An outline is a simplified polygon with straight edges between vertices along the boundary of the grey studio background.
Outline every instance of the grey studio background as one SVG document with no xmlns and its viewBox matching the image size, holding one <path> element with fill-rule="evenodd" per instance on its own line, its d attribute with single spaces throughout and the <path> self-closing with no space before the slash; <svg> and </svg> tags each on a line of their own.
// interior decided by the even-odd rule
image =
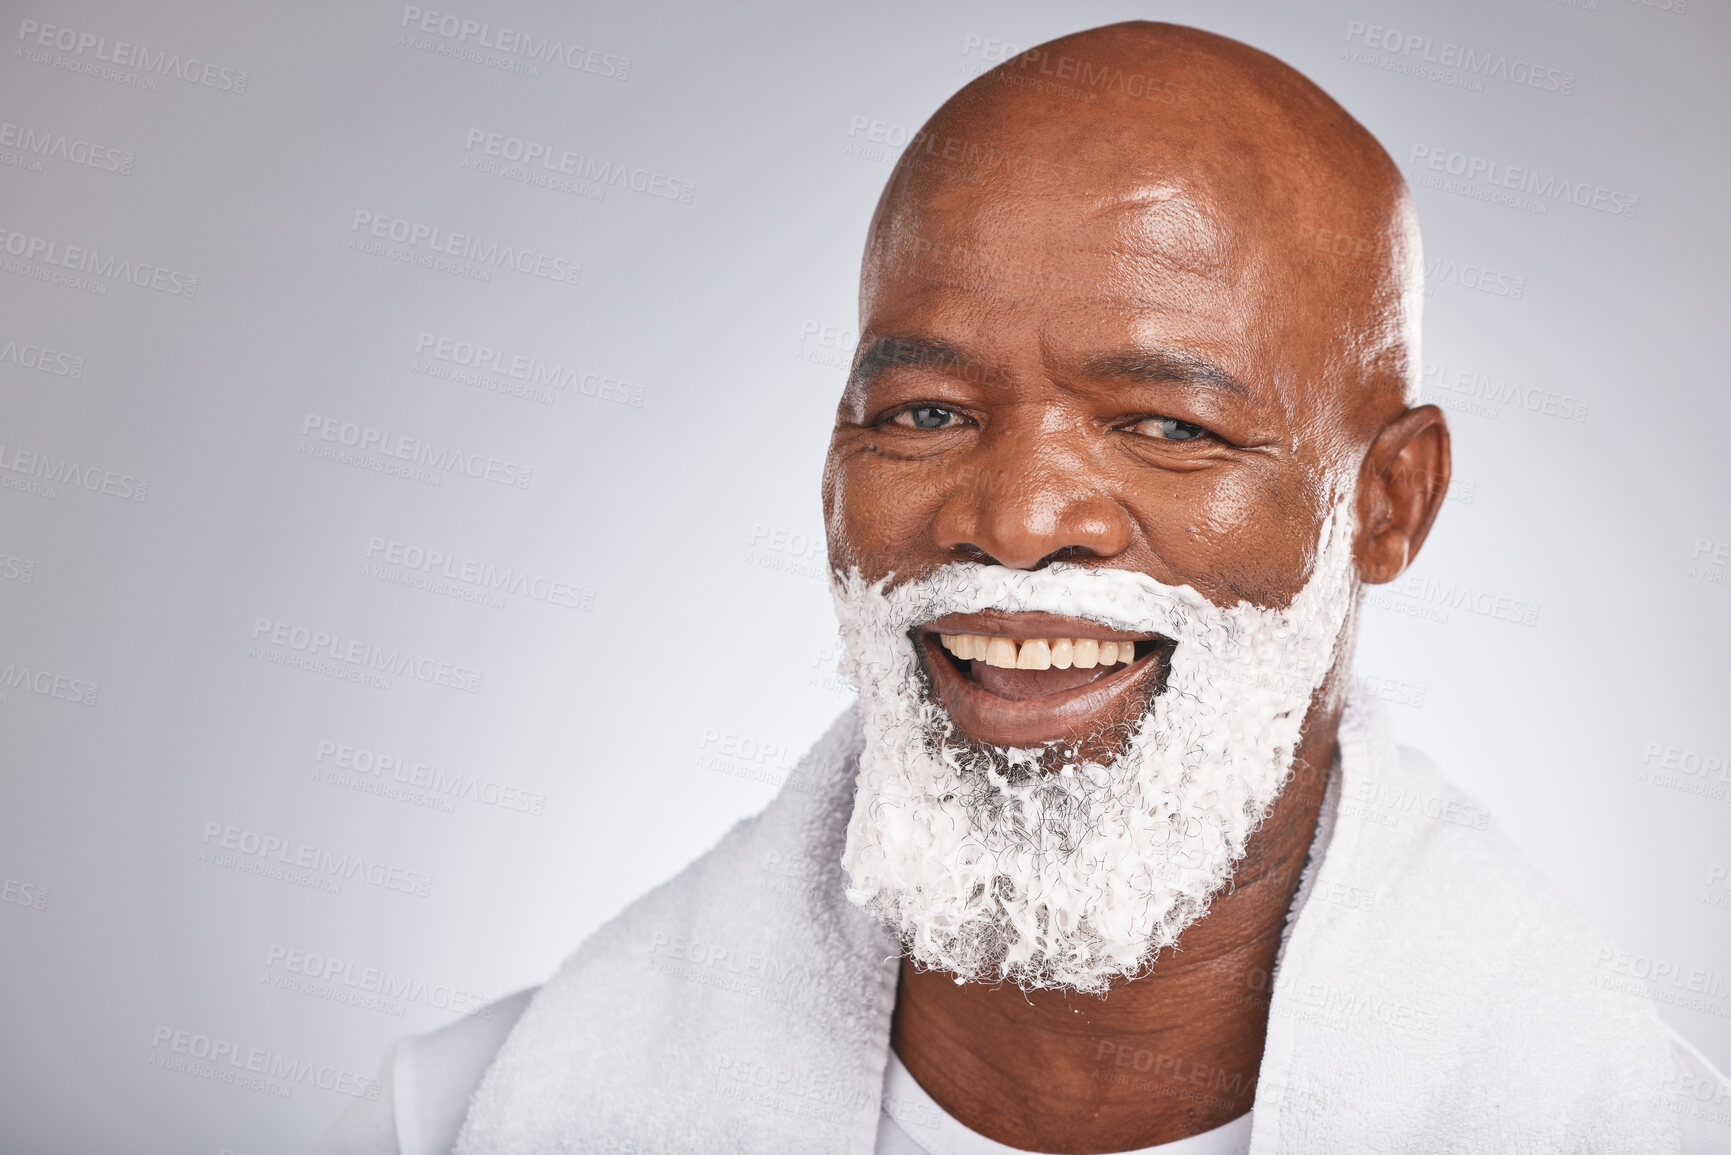
<svg viewBox="0 0 1731 1155">
<path fill-rule="evenodd" d="M 1702 0 L 747 5 L 7 3 L 0 84 L 0 954 L 0 1148 L 21 1152 L 302 1152 L 368 1082 L 384 1047 L 544 978 L 589 931 L 766 803 L 796 758 L 845 705 L 824 578 L 818 483 L 832 407 L 854 342 L 856 270 L 865 225 L 899 145 L 958 85 L 1016 50 L 1072 30 L 1135 16 L 1195 23 L 1274 52 L 1318 81 L 1376 133 L 1414 181 L 1427 246 L 1426 397 L 1450 410 L 1458 477 L 1434 535 L 1411 575 L 1371 593 L 1357 668 L 1406 741 L 1432 754 L 1625 949 L 1581 981 L 1638 986 L 1720 1066 L 1731 1066 L 1731 735 L 1727 720 L 1731 474 L 1725 449 L 1727 11 Z M 1365 799 L 1392 812 L 1425 800 Z"/>
</svg>

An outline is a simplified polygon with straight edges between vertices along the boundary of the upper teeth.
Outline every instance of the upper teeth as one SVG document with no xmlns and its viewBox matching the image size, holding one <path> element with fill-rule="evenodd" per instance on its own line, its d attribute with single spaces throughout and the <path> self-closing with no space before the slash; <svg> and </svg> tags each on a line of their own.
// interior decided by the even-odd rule
<svg viewBox="0 0 1731 1155">
<path fill-rule="evenodd" d="M 982 661 L 993 667 L 1037 670 L 1078 668 L 1085 669 L 1134 661 L 1135 642 L 1105 642 L 1084 638 L 1031 639 L 1019 641 L 1007 638 L 965 634 L 961 635 L 939 635 L 943 646 L 959 659 Z"/>
</svg>

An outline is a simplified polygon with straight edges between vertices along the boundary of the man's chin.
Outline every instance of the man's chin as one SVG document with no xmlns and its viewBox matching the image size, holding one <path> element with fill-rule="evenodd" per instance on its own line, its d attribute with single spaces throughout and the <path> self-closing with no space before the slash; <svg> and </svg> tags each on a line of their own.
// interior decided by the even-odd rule
<svg viewBox="0 0 1731 1155">
<path fill-rule="evenodd" d="M 1136 646 L 1133 659 L 1107 667 L 1027 669 L 1000 668 L 983 661 L 960 659 L 945 647 L 937 631 L 922 629 L 917 635 L 922 662 L 936 699 L 964 738 L 978 744 L 1004 748 L 1029 748 L 1051 743 L 1095 745 L 1100 739 L 1117 748 L 1143 717 L 1154 696 L 1164 684 L 1172 645 L 1159 638 L 1124 643 Z M 1115 749 L 1077 750 L 1087 758 L 1111 757 L 1119 751 Z"/>
</svg>

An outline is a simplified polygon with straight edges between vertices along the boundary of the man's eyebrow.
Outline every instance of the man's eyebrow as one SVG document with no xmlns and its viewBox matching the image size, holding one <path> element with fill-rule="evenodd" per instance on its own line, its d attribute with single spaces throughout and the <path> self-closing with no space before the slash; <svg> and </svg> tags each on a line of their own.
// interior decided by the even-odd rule
<svg viewBox="0 0 1731 1155">
<path fill-rule="evenodd" d="M 948 367 L 971 366 L 977 363 L 958 346 L 941 339 L 920 335 L 890 334 L 876 338 L 858 358 L 850 374 L 849 383 L 851 387 L 862 387 L 870 385 L 887 370 L 898 367 L 942 366 Z"/>
<path fill-rule="evenodd" d="M 1158 349 L 1141 349 L 1096 357 L 1087 362 L 1084 370 L 1089 376 L 1108 377 L 1123 377 L 1145 382 L 1183 384 L 1218 390 L 1241 397 L 1250 397 L 1250 390 L 1227 370 L 1204 357 L 1191 353 Z"/>
</svg>

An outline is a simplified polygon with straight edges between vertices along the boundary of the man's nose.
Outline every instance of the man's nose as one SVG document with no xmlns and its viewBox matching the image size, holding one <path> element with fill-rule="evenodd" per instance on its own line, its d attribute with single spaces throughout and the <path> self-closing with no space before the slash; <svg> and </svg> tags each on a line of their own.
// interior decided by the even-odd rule
<svg viewBox="0 0 1731 1155">
<path fill-rule="evenodd" d="M 958 482 L 940 507 L 932 526 L 933 537 L 942 550 L 980 560 L 979 554 L 1011 569 L 1033 570 L 1057 560 L 1115 556 L 1130 548 L 1135 528 L 1128 512 L 1103 489 L 1098 470 L 1066 454 L 1024 442 L 1022 446 L 1005 446 L 972 469 L 955 469 Z"/>
</svg>

